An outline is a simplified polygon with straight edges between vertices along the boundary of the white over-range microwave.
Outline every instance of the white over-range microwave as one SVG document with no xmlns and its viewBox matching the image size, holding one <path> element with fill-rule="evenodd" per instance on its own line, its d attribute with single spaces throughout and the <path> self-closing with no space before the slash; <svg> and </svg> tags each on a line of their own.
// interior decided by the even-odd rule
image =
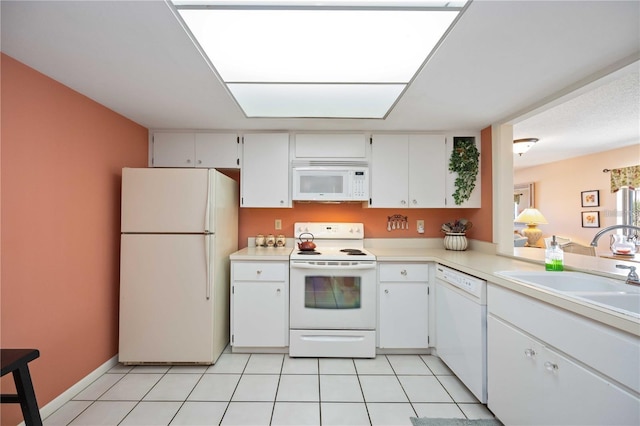
<svg viewBox="0 0 640 426">
<path fill-rule="evenodd" d="M 293 201 L 369 201 L 369 171 L 367 166 L 294 166 L 292 173 Z"/>
</svg>

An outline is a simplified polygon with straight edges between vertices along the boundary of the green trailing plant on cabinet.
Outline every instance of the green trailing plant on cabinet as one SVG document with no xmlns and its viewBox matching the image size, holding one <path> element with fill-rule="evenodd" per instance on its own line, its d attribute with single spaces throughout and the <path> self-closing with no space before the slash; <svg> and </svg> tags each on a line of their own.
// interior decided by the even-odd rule
<svg viewBox="0 0 640 426">
<path fill-rule="evenodd" d="M 449 171 L 457 173 L 455 184 L 455 191 L 453 195 L 456 205 L 460 205 L 470 198 L 471 194 L 475 187 L 479 168 L 479 161 L 480 153 L 476 146 L 475 137 L 453 137 L 453 148 L 449 162 Z"/>
</svg>

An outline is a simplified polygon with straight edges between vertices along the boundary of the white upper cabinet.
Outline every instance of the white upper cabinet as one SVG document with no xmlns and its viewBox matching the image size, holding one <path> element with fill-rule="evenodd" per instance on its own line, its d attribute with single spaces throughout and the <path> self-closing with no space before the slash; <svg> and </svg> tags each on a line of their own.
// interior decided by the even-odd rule
<svg viewBox="0 0 640 426">
<path fill-rule="evenodd" d="M 409 135 L 409 207 L 422 208 L 443 207 L 445 195 L 445 188 L 442 182 L 442 176 L 446 173 L 447 163 L 441 160 L 445 157 L 445 141 L 443 135 Z"/>
<path fill-rule="evenodd" d="M 365 161 L 367 158 L 367 139 L 365 133 L 347 134 L 332 134 L 300 133 L 294 135 L 294 147 L 293 152 L 294 160 L 338 160 L 342 161 L 349 160 L 358 160 Z"/>
<path fill-rule="evenodd" d="M 195 133 L 195 149 L 196 163 L 195 167 L 236 169 L 240 168 L 239 152 L 240 153 L 238 136 L 234 133 Z"/>
<path fill-rule="evenodd" d="M 194 133 L 179 133 L 157 132 L 153 134 L 152 144 L 153 150 L 152 167 L 195 167 L 195 137 Z"/>
<path fill-rule="evenodd" d="M 445 159 L 445 137 L 441 135 L 407 134 L 373 134 L 372 138 L 371 159 L 371 200 L 370 207 L 381 208 L 422 208 L 445 207 L 445 184 L 447 163 Z"/>
<path fill-rule="evenodd" d="M 249 207 L 278 208 L 291 207 L 290 187 L 289 144 L 289 133 L 257 133 L 255 134 L 244 134 L 242 146 L 241 193 L 241 207 Z"/>
<path fill-rule="evenodd" d="M 477 208 L 481 207 L 481 170 L 480 166 L 481 156 L 478 160 L 478 173 L 475 182 L 475 186 L 469 198 L 460 204 L 457 204 L 453 194 L 456 192 L 456 180 L 458 173 L 449 171 L 449 165 L 452 153 L 458 149 L 462 149 L 459 146 L 469 140 L 474 140 L 476 149 L 481 153 L 480 135 L 472 133 L 463 133 L 465 134 L 451 135 L 447 136 L 446 151 L 446 202 L 446 207 L 451 208 Z"/>
<path fill-rule="evenodd" d="M 240 168 L 238 136 L 234 133 L 204 133 L 182 132 L 154 132 L 152 142 L 153 154 L 152 167 L 222 168 L 229 169 Z"/>
</svg>

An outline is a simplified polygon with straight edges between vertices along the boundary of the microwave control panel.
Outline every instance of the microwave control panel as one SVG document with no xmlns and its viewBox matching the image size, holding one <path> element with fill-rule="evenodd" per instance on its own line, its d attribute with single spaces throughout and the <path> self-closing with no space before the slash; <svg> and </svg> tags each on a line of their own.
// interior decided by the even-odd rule
<svg viewBox="0 0 640 426">
<path fill-rule="evenodd" d="M 368 198 L 368 178 L 366 170 L 358 170 L 353 172 L 353 176 L 352 183 L 353 187 L 352 190 L 352 194 L 354 198 Z"/>
</svg>

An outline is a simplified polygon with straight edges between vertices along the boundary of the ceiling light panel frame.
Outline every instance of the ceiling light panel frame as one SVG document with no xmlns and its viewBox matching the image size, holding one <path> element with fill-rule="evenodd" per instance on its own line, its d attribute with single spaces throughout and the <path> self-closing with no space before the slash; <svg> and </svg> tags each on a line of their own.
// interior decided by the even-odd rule
<svg viewBox="0 0 640 426">
<path fill-rule="evenodd" d="M 198 2 L 174 1 L 179 16 L 216 73 L 247 117 L 298 118 L 385 118 L 456 20 L 461 10 L 457 1 L 455 7 L 442 7 L 443 2 L 414 1 L 392 2 L 369 1 L 323 2 L 321 6 L 297 1 L 280 1 Z M 286 94 L 278 98 L 276 90 L 286 88 Z M 330 94 L 317 89 L 326 83 Z"/>
</svg>

